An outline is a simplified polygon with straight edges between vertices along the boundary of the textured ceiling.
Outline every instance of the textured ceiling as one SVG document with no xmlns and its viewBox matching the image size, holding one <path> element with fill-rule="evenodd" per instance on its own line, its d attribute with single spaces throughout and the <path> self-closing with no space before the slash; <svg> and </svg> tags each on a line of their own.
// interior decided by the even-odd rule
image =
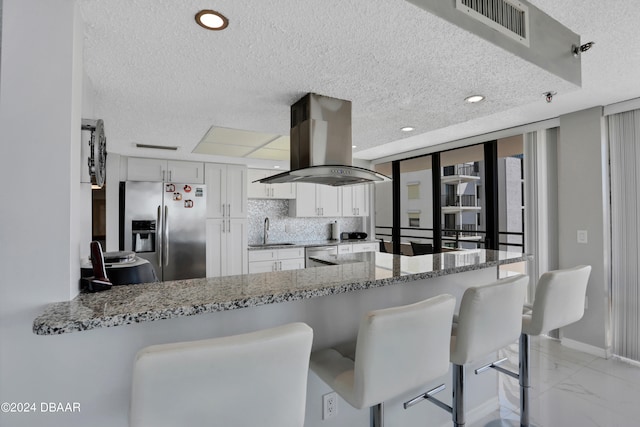
<svg viewBox="0 0 640 427">
<path fill-rule="evenodd" d="M 289 132 L 289 106 L 309 91 L 352 101 L 354 157 L 369 159 L 557 116 L 562 113 L 640 96 L 637 74 L 640 64 L 637 23 L 640 17 L 635 0 L 581 1 L 536 0 L 534 4 L 581 36 L 583 42 L 594 40 L 597 46 L 583 55 L 583 88 L 577 87 L 402 0 L 265 0 L 261 1 L 147 0 L 79 0 L 85 25 L 84 69 L 95 93 L 93 115 L 105 121 L 109 151 L 130 155 L 153 156 L 164 154 L 133 147 L 135 143 L 180 146 L 177 156 L 220 161 L 224 158 L 191 153 L 212 126 L 283 135 Z M 194 13 L 211 7 L 229 17 L 229 28 L 220 32 L 206 31 L 194 23 Z M 475 105 L 464 104 L 463 98 L 477 92 L 487 96 L 486 101 Z M 551 90 L 559 93 L 552 104 L 545 103 L 541 93 Z M 416 128 L 411 137 L 398 130 L 407 124 Z M 251 165 L 261 165 L 260 161 L 242 160 Z"/>
</svg>

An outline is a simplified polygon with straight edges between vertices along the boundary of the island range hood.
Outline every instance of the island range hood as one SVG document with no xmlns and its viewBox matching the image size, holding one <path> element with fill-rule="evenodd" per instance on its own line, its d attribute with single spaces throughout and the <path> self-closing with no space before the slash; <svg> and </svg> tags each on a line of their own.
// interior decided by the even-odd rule
<svg viewBox="0 0 640 427">
<path fill-rule="evenodd" d="M 325 96 L 309 93 L 302 98 L 291 107 L 290 153 L 290 171 L 259 180 L 260 183 L 285 183 L 294 182 L 311 183 L 338 186 L 387 181 L 389 177 L 367 169 L 352 166 L 351 102 Z"/>
</svg>

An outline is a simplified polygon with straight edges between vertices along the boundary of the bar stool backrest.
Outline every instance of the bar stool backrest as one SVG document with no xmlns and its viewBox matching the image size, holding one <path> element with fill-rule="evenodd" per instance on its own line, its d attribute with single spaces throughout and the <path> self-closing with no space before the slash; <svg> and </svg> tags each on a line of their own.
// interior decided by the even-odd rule
<svg viewBox="0 0 640 427">
<path fill-rule="evenodd" d="M 499 280 L 491 284 L 467 289 L 462 298 L 455 335 L 451 339 L 451 362 L 457 365 L 464 365 L 512 343 L 516 341 L 520 335 L 522 322 L 522 311 L 529 279 L 527 275 L 519 275 L 509 278 Z"/>
<path fill-rule="evenodd" d="M 308 367 L 313 334 L 311 328 L 301 322 L 246 334 L 198 341 L 157 345 L 147 347 L 138 352 L 134 365 L 130 419 L 130 427 L 162 427 L 239 426 L 302 427 L 304 422 Z"/>
<path fill-rule="evenodd" d="M 538 281 L 533 307 L 533 313 L 523 316 L 523 333 L 536 336 L 573 323 L 581 319 L 584 313 L 586 290 L 592 266 L 581 265 L 573 268 L 552 271 L 544 273 Z"/>
<path fill-rule="evenodd" d="M 449 349 L 450 333 L 456 298 L 446 293 L 418 303 L 369 312 L 361 321 L 357 338 L 354 372 L 354 383 L 355 407 L 370 407 L 395 397 L 411 389 L 423 386 L 448 372 L 449 368 Z"/>
</svg>

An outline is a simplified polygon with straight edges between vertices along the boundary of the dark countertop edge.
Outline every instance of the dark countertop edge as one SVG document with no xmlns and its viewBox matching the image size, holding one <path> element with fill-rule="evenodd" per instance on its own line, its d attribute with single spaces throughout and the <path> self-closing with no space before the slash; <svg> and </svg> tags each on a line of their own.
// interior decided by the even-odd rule
<svg viewBox="0 0 640 427">
<path fill-rule="evenodd" d="M 34 320 L 32 330 L 35 335 L 59 335 L 70 333 L 160 320 L 233 310 L 277 303 L 290 302 L 380 287 L 407 283 L 415 281 L 471 271 L 531 260 L 533 256 L 523 253 L 522 256 L 503 260 L 489 261 L 479 264 L 450 268 L 439 270 L 371 281 L 360 281 L 349 283 L 342 283 L 317 289 L 258 296 L 235 300 L 183 307 L 176 307 L 157 312 L 149 311 L 124 315 L 99 317 L 84 321 L 70 321 L 54 325 L 39 320 L 43 315 L 39 316 Z"/>
</svg>

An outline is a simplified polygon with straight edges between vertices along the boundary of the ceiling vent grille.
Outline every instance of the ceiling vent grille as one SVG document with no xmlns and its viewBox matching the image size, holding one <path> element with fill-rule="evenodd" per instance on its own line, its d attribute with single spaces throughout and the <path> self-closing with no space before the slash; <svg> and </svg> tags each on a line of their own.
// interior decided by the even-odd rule
<svg viewBox="0 0 640 427">
<path fill-rule="evenodd" d="M 136 148 L 152 149 L 176 151 L 179 148 L 176 146 L 168 146 L 154 145 L 137 143 L 135 144 Z"/>
<path fill-rule="evenodd" d="M 518 1 L 506 0 L 456 0 L 456 9 L 467 14 L 471 17 L 510 37 L 528 47 L 529 47 L 529 12 L 528 7 Z"/>
</svg>

